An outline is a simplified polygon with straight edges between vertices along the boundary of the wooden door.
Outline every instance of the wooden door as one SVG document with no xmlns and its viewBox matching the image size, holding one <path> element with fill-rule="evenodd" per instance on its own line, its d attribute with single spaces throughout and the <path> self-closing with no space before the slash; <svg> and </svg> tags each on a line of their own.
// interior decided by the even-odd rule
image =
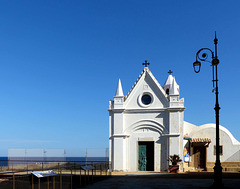
<svg viewBox="0 0 240 189">
<path fill-rule="evenodd" d="M 206 169 L 206 147 L 204 146 L 197 146 L 195 147 L 194 148 L 193 154 L 194 156 L 194 167 L 200 169 Z"/>
</svg>

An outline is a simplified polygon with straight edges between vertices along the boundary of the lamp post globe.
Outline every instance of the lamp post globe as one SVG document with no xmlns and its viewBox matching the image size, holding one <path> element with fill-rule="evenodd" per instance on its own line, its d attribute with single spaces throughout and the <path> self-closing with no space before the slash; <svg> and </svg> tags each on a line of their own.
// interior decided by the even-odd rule
<svg viewBox="0 0 240 189">
<path fill-rule="evenodd" d="M 193 64 L 194 69 L 195 73 L 199 73 L 200 71 L 201 66 L 201 62 L 200 62 L 196 60 Z"/>
</svg>

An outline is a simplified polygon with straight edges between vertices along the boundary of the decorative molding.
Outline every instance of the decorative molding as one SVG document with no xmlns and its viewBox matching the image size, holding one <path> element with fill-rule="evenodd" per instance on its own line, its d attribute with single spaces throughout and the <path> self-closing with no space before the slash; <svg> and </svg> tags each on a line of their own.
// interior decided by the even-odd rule
<svg viewBox="0 0 240 189">
<path fill-rule="evenodd" d="M 162 134 L 163 137 L 179 137 L 180 135 L 180 133 L 173 133 L 169 134 Z"/>
<path fill-rule="evenodd" d="M 141 74 L 139 76 L 134 84 L 130 90 L 126 96 L 125 94 L 125 100 L 126 100 L 133 90 L 142 76 L 144 74 L 145 70 L 143 70 Z"/>
<path fill-rule="evenodd" d="M 160 108 L 162 109 L 158 108 L 154 108 L 156 109 L 108 109 L 109 112 L 115 112 L 122 113 L 120 112 L 127 113 L 154 113 L 163 112 L 169 109 L 167 108 Z"/>
<path fill-rule="evenodd" d="M 155 109 L 128 109 L 124 110 L 124 113 L 147 113 L 145 112 L 150 113 L 163 112 L 167 110 L 167 108 L 160 108 L 162 109 L 157 108 Z"/>
<path fill-rule="evenodd" d="M 124 138 L 129 137 L 131 135 L 123 134 L 115 134 L 110 137 L 111 139 L 113 136 L 113 138 L 117 137 Z"/>
<path fill-rule="evenodd" d="M 139 136 L 138 141 L 154 141 L 154 138 L 152 137 L 140 137 Z"/>
<path fill-rule="evenodd" d="M 125 109 L 108 109 L 109 112 L 120 113 L 124 112 Z"/>
<path fill-rule="evenodd" d="M 187 108 L 185 107 L 170 107 L 166 109 L 169 111 L 183 111 Z"/>
<path fill-rule="evenodd" d="M 165 99 L 167 102 L 167 98 L 168 96 L 165 91 L 162 87 L 154 76 L 151 72 L 149 69 L 147 73 L 151 76 L 150 77 L 155 83 L 158 87 L 166 99 Z"/>
<path fill-rule="evenodd" d="M 151 106 L 154 101 L 154 97 L 151 92 L 144 92 L 140 94 L 137 99 L 137 102 L 140 107 L 146 108 L 150 106 Z M 142 103 L 142 96 L 144 95 L 149 95 L 151 98 L 151 102 L 150 103 L 146 105 Z"/>
</svg>

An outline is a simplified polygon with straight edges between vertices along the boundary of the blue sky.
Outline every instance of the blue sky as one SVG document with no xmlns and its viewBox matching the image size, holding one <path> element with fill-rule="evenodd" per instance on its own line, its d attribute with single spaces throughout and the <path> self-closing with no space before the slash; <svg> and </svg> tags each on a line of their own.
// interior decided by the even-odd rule
<svg viewBox="0 0 240 189">
<path fill-rule="evenodd" d="M 214 49 L 213 39 L 215 30 L 219 40 L 218 53 L 220 61 L 219 72 L 220 124 L 226 127 L 233 134 L 236 139 L 240 140 L 239 125 L 240 121 L 239 110 L 240 105 L 239 96 L 240 91 L 239 82 L 240 22 L 239 1 L 205 1 L 189 1 L 131 0 L 64 0 L 20 0 L 1 0 L 0 5 L 0 125 L 1 129 L 0 146 L 0 156 L 6 156 L 8 148 L 64 148 L 69 156 L 81 156 L 85 149 L 103 149 L 108 147 L 108 100 L 113 99 L 119 78 L 121 78 L 124 92 L 126 95 L 144 67 L 140 64 L 146 59 L 151 63 L 149 68 L 162 86 L 168 75 L 167 70 L 171 69 L 180 87 L 181 97 L 185 98 L 185 121 L 198 125 L 209 123 L 215 123 L 214 107 L 215 103 L 215 96 L 212 92 L 212 77 L 211 68 L 208 63 L 203 63 L 201 73 L 194 74 L 192 64 L 195 60 L 195 54 L 201 47 L 208 47 Z"/>
</svg>

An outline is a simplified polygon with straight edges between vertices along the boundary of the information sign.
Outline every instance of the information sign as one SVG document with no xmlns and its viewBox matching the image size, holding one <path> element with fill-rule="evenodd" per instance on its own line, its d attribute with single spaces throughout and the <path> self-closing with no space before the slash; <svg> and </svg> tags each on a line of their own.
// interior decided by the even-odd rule
<svg viewBox="0 0 240 189">
<path fill-rule="evenodd" d="M 91 165 L 87 166 L 81 166 L 82 169 L 86 171 L 87 170 L 91 170 L 96 169 L 92 166 Z"/>
<path fill-rule="evenodd" d="M 39 178 L 48 177 L 52 176 L 56 176 L 58 174 L 54 172 L 55 171 L 49 170 L 47 171 L 33 172 L 32 173 L 33 175 Z"/>
</svg>

